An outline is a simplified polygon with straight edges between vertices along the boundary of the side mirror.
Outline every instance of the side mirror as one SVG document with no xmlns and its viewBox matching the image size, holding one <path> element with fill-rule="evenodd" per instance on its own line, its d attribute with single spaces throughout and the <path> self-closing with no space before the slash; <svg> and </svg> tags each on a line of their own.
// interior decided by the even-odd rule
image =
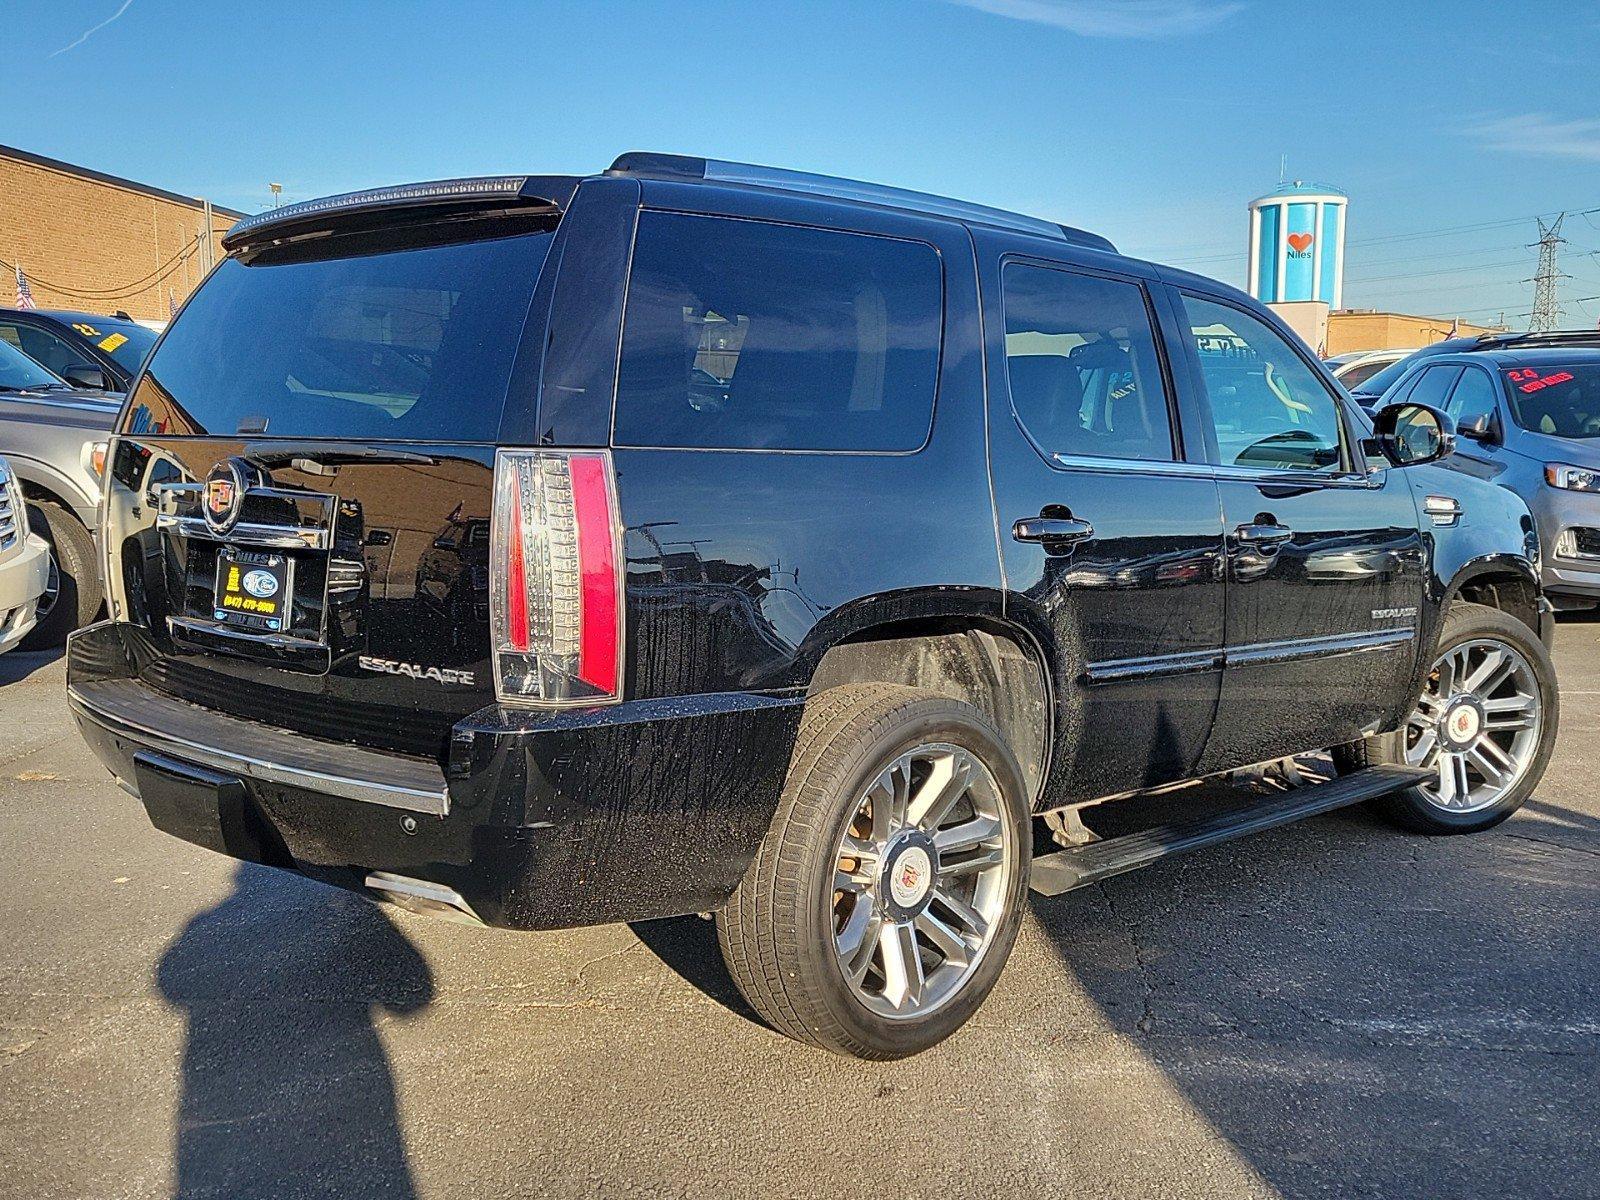
<svg viewBox="0 0 1600 1200">
<path fill-rule="evenodd" d="M 111 390 L 110 381 L 105 371 L 99 367 L 80 365 L 67 368 L 63 376 L 68 382 L 79 388 L 104 391 Z"/>
<path fill-rule="evenodd" d="M 1486 412 L 1462 419 L 1457 425 L 1456 431 L 1459 435 L 1473 440 L 1488 443 L 1498 441 L 1494 413 Z"/>
<path fill-rule="evenodd" d="M 1427 405 L 1411 403 L 1397 403 L 1380 408 L 1373 416 L 1375 440 L 1379 454 L 1391 464 L 1398 467 L 1414 466 L 1439 461 L 1454 452 L 1456 436 L 1446 415 L 1438 409 Z"/>
</svg>

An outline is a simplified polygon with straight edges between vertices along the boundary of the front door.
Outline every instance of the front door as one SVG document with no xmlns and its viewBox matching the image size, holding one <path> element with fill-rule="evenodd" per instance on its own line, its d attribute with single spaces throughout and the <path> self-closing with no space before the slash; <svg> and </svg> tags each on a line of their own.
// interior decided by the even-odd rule
<svg viewBox="0 0 1600 1200">
<path fill-rule="evenodd" d="M 1057 737 L 1044 800 L 1053 805 L 1184 779 L 1192 773 L 1208 735 L 1217 697 L 1223 624 L 1222 538 L 1216 484 L 1207 466 L 1183 462 L 1168 365 L 1155 332 L 1150 295 L 1144 281 L 1063 264 L 995 255 L 985 271 L 990 449 L 1009 615 L 1032 628 L 1053 666 Z"/>
<path fill-rule="evenodd" d="M 1342 402 L 1283 331 L 1224 299 L 1183 291 L 1175 302 L 1188 336 L 1189 378 L 1205 409 L 1204 429 L 1217 476 L 1227 548 L 1227 608 L 1223 679 L 1216 722 L 1202 758 L 1201 771 L 1223 770 L 1354 739 L 1403 717 L 1415 659 L 1424 581 L 1423 549 L 1413 494 L 1400 471 L 1368 473 Z"/>
</svg>

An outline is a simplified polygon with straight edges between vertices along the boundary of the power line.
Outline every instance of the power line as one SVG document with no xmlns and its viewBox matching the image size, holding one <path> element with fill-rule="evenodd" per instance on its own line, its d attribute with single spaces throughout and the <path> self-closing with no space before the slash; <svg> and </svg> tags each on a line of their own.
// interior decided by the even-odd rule
<svg viewBox="0 0 1600 1200">
<path fill-rule="evenodd" d="M 1384 245 L 1440 237 L 1451 236 L 1491 229 L 1520 225 L 1528 221 L 1558 216 L 1562 214 L 1548 212 L 1497 220 L 1397 234 L 1377 236 L 1347 240 L 1346 247 Z M 1173 259 L 1174 265 L 1219 261 L 1237 257 L 1237 251 Z M 1576 213 L 1588 220 L 1591 214 L 1600 214 L 1600 207 L 1592 207 Z"/>
<path fill-rule="evenodd" d="M 145 293 L 158 286 L 173 275 L 201 246 L 197 240 L 188 244 L 152 272 L 131 283 L 108 289 L 80 289 L 59 284 L 31 274 L 27 276 L 31 282 L 44 289 L 71 298 L 90 301 L 109 301 L 128 298 Z M 0 258 L 0 266 L 9 272 L 14 272 L 18 265 Z"/>
<path fill-rule="evenodd" d="M 1387 275 L 1367 276 L 1346 280 L 1346 285 L 1359 284 L 1471 272 L 1494 270 L 1520 265 L 1523 260 L 1509 260 L 1504 262 L 1470 265 L 1424 271 L 1418 271 Z"/>
</svg>

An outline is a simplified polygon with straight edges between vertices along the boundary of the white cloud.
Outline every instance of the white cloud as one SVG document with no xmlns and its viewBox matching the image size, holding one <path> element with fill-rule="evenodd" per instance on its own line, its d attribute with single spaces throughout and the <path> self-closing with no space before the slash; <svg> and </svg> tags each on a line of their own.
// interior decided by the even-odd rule
<svg viewBox="0 0 1600 1200">
<path fill-rule="evenodd" d="M 1155 38 L 1197 33 L 1221 23 L 1246 7 L 1240 0 L 948 0 L 950 2 L 1006 18 L 1057 27 L 1082 36 L 1112 38 Z"/>
<path fill-rule="evenodd" d="M 1573 159 L 1600 163 L 1600 118 L 1561 120 L 1546 113 L 1529 113 L 1481 122 L 1467 131 L 1491 149 L 1540 157 Z"/>
<path fill-rule="evenodd" d="M 46 56 L 53 58 L 82 44 L 92 35 L 118 19 L 131 7 L 133 0 L 125 0 L 111 16 L 88 29 L 72 42 Z"/>
</svg>

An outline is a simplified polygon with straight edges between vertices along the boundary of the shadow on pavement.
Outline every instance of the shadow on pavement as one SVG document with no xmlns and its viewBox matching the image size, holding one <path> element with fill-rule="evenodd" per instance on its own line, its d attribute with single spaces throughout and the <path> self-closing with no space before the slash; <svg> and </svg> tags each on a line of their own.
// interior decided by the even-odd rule
<svg viewBox="0 0 1600 1200">
<path fill-rule="evenodd" d="M 1032 898 L 1035 916 L 1074 982 L 1118 1035 L 1129 1040 L 1260 1177 L 1280 1195 L 1466 1196 L 1471 1195 L 1593 1195 L 1592 1132 L 1600 1111 L 1593 1080 L 1600 961 L 1591 949 L 1600 910 L 1600 863 L 1529 844 L 1517 822 L 1468 838 L 1429 838 L 1401 833 L 1357 809 L 1264 834 L 1055 898 Z M 1535 800 L 1527 806 L 1592 827 L 1593 819 Z"/>
<path fill-rule="evenodd" d="M 0 655 L 0 686 L 21 681 L 57 661 L 64 653 L 64 648 L 36 652 L 12 650 Z"/>
<path fill-rule="evenodd" d="M 398 1119 L 393 1079 L 374 1023 L 383 1013 L 415 1014 L 433 999 L 432 973 L 419 953 L 378 906 L 359 900 L 333 901 L 331 890 L 264 868 L 241 865 L 228 898 L 193 919 L 160 959 L 157 978 L 163 996 L 188 1014 L 175 1152 L 175 1197 L 356 1196 L 409 1197 L 416 1194 Z M 313 919 L 286 918 L 286 910 L 310 904 L 319 910 Z"/>
<path fill-rule="evenodd" d="M 629 928 L 659 960 L 689 984 L 738 1015 L 765 1028 L 764 1024 L 744 1000 L 727 971 L 720 952 L 714 923 L 693 915 L 681 917 L 632 923 Z"/>
</svg>

